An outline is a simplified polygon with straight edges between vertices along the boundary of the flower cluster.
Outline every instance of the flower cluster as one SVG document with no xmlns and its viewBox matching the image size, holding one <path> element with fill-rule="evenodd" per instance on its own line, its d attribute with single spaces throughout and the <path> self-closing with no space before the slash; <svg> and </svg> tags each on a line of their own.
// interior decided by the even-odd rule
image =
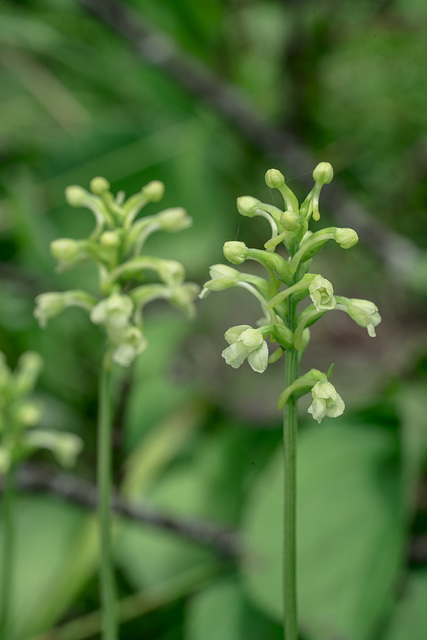
<svg viewBox="0 0 427 640">
<path fill-rule="evenodd" d="M 187 228 L 193 222 L 183 208 L 170 208 L 156 214 L 136 219 L 142 208 L 149 203 L 160 201 L 164 192 L 164 185 L 158 181 L 152 181 L 139 192 L 125 200 L 124 192 L 120 192 L 114 197 L 110 190 L 110 185 L 104 178 L 98 177 L 90 182 L 90 192 L 78 186 L 69 186 L 66 191 L 67 203 L 74 207 L 85 207 L 92 211 L 95 217 L 96 225 L 89 238 L 81 240 L 62 238 L 51 242 L 51 252 L 61 270 L 69 268 L 83 261 L 92 260 L 97 264 L 102 299 L 98 298 L 83 290 L 43 293 L 36 298 L 36 308 L 34 314 L 42 328 L 46 327 L 48 321 L 68 307 L 75 306 L 85 309 L 93 323 L 104 327 L 111 350 L 112 360 L 123 366 L 128 366 L 148 346 L 143 331 L 143 307 L 154 299 L 165 299 L 191 316 L 194 309 L 193 302 L 199 291 L 197 284 L 185 282 L 185 272 L 182 264 L 176 261 L 141 255 L 142 248 L 147 238 L 156 231 L 177 232 Z M 157 281 L 147 284 L 140 284 L 147 271 L 154 272 Z"/>
<path fill-rule="evenodd" d="M 35 428 L 40 419 L 40 410 L 38 404 L 29 397 L 35 386 L 42 364 L 40 356 L 33 352 L 27 352 L 22 355 L 14 372 L 9 369 L 3 353 L 0 351 L 0 473 L 5 473 L 15 464 L 28 456 L 35 450 L 41 448 L 50 450 L 62 465 L 68 467 L 73 465 L 76 457 L 82 447 L 82 440 L 74 434 L 64 432 L 43 430 Z"/>
<path fill-rule="evenodd" d="M 256 329 L 246 325 L 234 326 L 226 332 L 225 338 L 229 345 L 222 354 L 228 364 L 237 369 L 246 359 L 254 371 L 262 373 L 270 363 L 279 359 L 284 352 L 297 351 L 300 360 L 310 338 L 309 327 L 330 310 L 343 310 L 359 325 L 367 329 L 369 336 L 375 336 L 375 328 L 381 321 L 376 305 L 368 301 L 335 295 L 332 283 L 320 274 L 308 272 L 313 258 L 330 239 L 346 250 L 357 244 L 358 236 L 354 230 L 347 228 L 327 227 L 314 232 L 309 230 L 310 219 L 319 220 L 319 195 L 324 184 L 328 184 L 333 179 L 333 168 L 328 162 L 322 162 L 313 170 L 314 187 L 301 204 L 286 183 L 284 176 L 276 169 L 267 170 L 265 180 L 268 187 L 278 189 L 284 200 L 284 210 L 249 196 L 238 197 L 237 207 L 240 214 L 251 218 L 259 216 L 267 220 L 272 234 L 262 249 L 249 248 L 241 241 L 225 242 L 223 250 L 225 258 L 233 265 L 240 265 L 249 260 L 257 261 L 266 269 L 267 277 L 241 272 L 229 266 L 218 264 L 210 268 L 211 279 L 204 284 L 200 297 L 204 298 L 211 292 L 236 287 L 245 288 L 260 302 L 263 315 Z M 312 369 L 309 374 L 290 381 L 279 399 L 280 408 L 294 395 L 311 392 L 314 399 L 308 410 L 319 423 L 324 416 L 336 417 L 344 411 L 344 403 L 325 374 Z M 269 356 L 266 336 L 278 344 L 278 349 Z M 296 309 L 299 302 L 308 298 L 310 303 L 299 314 Z M 285 247 L 287 258 L 275 251 L 280 245 Z"/>
</svg>

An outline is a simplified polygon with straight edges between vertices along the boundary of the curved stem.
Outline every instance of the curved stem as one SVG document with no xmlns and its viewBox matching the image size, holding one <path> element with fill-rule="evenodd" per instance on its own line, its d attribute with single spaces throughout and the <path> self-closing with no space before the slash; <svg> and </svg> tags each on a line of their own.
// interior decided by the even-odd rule
<svg viewBox="0 0 427 640">
<path fill-rule="evenodd" d="M 283 552 L 283 562 L 284 634 L 285 640 L 297 640 L 298 636 L 296 580 L 296 464 L 297 442 L 297 399 L 292 395 L 284 405 L 283 432 L 284 462 L 284 529 Z M 298 377 L 298 351 L 294 348 L 286 349 L 285 378 L 285 389 L 293 384 Z M 288 310 L 288 328 L 294 331 L 296 318 L 296 303 L 290 296 L 287 300 Z"/>
<path fill-rule="evenodd" d="M 12 640 L 11 625 L 11 613 L 13 582 L 14 554 L 14 509 L 15 487 L 15 472 L 12 464 L 4 478 L 3 505 L 2 513 L 3 527 L 3 565 L 1 579 L 1 591 L 2 597 L 0 627 L 0 640 Z"/>
<path fill-rule="evenodd" d="M 98 465 L 99 517 L 101 555 L 100 570 L 100 586 L 103 617 L 103 625 L 102 640 L 117 640 L 118 636 L 116 604 L 116 589 L 113 560 L 112 545 L 111 516 L 112 452 L 112 413 L 110 388 L 111 378 L 111 362 L 110 355 L 108 351 L 104 358 L 101 369 L 99 394 L 98 433 Z"/>
</svg>

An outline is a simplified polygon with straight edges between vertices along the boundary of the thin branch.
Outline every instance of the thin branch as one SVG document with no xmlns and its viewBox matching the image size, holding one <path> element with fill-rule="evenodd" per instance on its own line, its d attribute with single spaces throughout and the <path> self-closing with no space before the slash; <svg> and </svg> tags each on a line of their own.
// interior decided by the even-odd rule
<svg viewBox="0 0 427 640">
<path fill-rule="evenodd" d="M 115 490 L 112 500 L 112 508 L 115 514 L 142 523 L 142 524 L 167 530 L 183 538 L 204 546 L 210 547 L 223 557 L 232 558 L 239 556 L 241 552 L 241 546 L 237 533 L 210 522 L 192 520 L 169 514 L 143 502 L 138 501 L 138 504 L 131 504 L 120 497 Z M 97 509 L 98 493 L 95 485 L 72 474 L 54 471 L 38 465 L 28 464 L 21 467 L 17 475 L 17 487 L 22 492 L 45 492 L 68 500 L 89 509 Z M 0 477 L 0 491 L 3 491 L 3 482 Z"/>
<path fill-rule="evenodd" d="M 242 545 L 239 533 L 210 522 L 193 520 L 166 513 L 144 502 L 137 505 L 132 505 L 120 498 L 116 491 L 113 495 L 112 506 L 114 513 L 127 519 L 149 526 L 169 531 L 185 539 L 210 548 L 223 557 L 233 559 L 239 558 L 242 553 Z M 26 493 L 41 492 L 50 494 L 64 499 L 86 508 L 93 510 L 97 509 L 97 491 L 95 485 L 72 474 L 61 472 L 57 472 L 35 464 L 28 464 L 22 466 L 17 475 L 17 490 Z M 427 564 L 427 535 L 414 536 L 408 543 L 407 562 L 411 564 L 422 565 Z M 3 491 L 3 477 L 0 475 L 0 495 Z"/>
<path fill-rule="evenodd" d="M 301 180 L 307 188 L 311 188 L 311 175 L 307 173 L 307 168 L 315 166 L 316 160 L 313 153 L 292 133 L 272 126 L 257 112 L 240 90 L 224 82 L 207 67 L 178 48 L 171 38 L 149 25 L 146 20 L 123 3 L 112 0 L 78 0 L 84 7 L 129 42 L 140 58 L 169 75 L 180 85 L 205 102 L 257 148 L 275 158 L 284 167 L 292 167 L 292 174 L 302 173 Z M 354 228 L 367 244 L 380 258 L 392 277 L 405 281 L 410 277 L 422 254 L 421 250 L 408 238 L 391 230 L 375 218 L 335 180 L 325 191 L 323 200 L 330 209 L 338 224 Z"/>
</svg>

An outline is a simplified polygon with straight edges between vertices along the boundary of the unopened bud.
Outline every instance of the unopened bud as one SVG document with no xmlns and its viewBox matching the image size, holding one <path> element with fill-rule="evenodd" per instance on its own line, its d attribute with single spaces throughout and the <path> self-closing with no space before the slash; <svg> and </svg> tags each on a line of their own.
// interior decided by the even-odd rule
<svg viewBox="0 0 427 640">
<path fill-rule="evenodd" d="M 78 242 L 72 239 L 66 238 L 62 238 L 53 241 L 50 246 L 50 250 L 53 257 L 60 262 L 67 263 L 72 263 L 77 260 L 80 256 L 81 251 Z"/>
<path fill-rule="evenodd" d="M 238 198 L 237 199 L 237 208 L 240 214 L 244 216 L 250 217 L 254 217 L 259 206 L 260 202 L 259 200 L 250 196 L 243 196 Z"/>
<path fill-rule="evenodd" d="M 90 189 L 93 194 L 100 196 L 106 192 L 109 192 L 110 188 L 110 184 L 105 178 L 101 177 L 96 177 L 91 180 L 90 185 Z"/>
<path fill-rule="evenodd" d="M 66 200 L 69 205 L 73 207 L 80 207 L 84 206 L 84 205 L 87 200 L 89 194 L 86 190 L 81 187 L 76 185 L 72 185 L 67 187 L 65 191 Z"/>
<path fill-rule="evenodd" d="M 159 213 L 156 217 L 161 229 L 170 232 L 177 232 L 189 227 L 192 223 L 191 217 L 187 215 L 186 210 L 180 207 L 168 209 Z"/>
<path fill-rule="evenodd" d="M 100 242 L 104 247 L 113 249 L 120 246 L 120 238 L 117 232 L 111 231 L 107 231 L 102 234 L 100 238 Z"/>
<path fill-rule="evenodd" d="M 331 164 L 327 162 L 320 162 L 316 167 L 313 172 L 313 178 L 317 183 L 324 184 L 328 184 L 332 181 L 334 173 L 333 169 Z"/>
<path fill-rule="evenodd" d="M 347 228 L 337 228 L 334 235 L 335 240 L 343 249 L 348 249 L 354 246 L 358 241 L 358 234 L 353 229 Z"/>
<path fill-rule="evenodd" d="M 282 213 L 280 219 L 280 223 L 285 230 L 292 232 L 298 230 L 300 226 L 300 222 L 298 214 L 292 211 L 286 211 Z"/>
<path fill-rule="evenodd" d="M 144 195 L 149 201 L 154 202 L 161 200 L 164 194 L 164 185 L 161 181 L 154 180 L 149 183 L 141 190 Z"/>
<path fill-rule="evenodd" d="M 19 423 L 25 427 L 30 428 L 34 426 L 39 422 L 41 417 L 41 413 L 40 408 L 33 403 L 28 403 L 20 406 L 17 412 L 17 416 L 16 417 Z"/>
<path fill-rule="evenodd" d="M 285 179 L 283 175 L 279 170 L 275 169 L 271 169 L 266 172 L 265 176 L 265 180 L 266 184 L 269 188 L 278 188 L 282 187 L 285 183 Z"/>
<path fill-rule="evenodd" d="M 248 250 L 245 243 L 237 241 L 230 241 L 225 243 L 223 249 L 223 253 L 226 259 L 233 264 L 242 264 L 246 259 L 248 252 Z"/>
</svg>

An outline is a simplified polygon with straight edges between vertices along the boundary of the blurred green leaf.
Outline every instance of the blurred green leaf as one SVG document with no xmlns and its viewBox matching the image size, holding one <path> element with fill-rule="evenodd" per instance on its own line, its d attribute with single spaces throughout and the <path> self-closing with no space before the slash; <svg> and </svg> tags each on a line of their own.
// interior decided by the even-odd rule
<svg viewBox="0 0 427 640">
<path fill-rule="evenodd" d="M 427 455 L 426 393 L 425 381 L 410 384 L 402 385 L 397 394 L 398 409 L 401 419 L 401 449 L 403 472 L 403 482 L 404 498 L 409 518 L 413 516 L 417 507 L 417 488 Z"/>
<path fill-rule="evenodd" d="M 116 557 L 118 563 L 134 587 L 138 589 L 155 586 L 175 576 L 189 568 L 194 567 L 209 560 L 210 554 L 206 551 L 197 547 L 193 543 L 180 539 L 172 532 L 147 526 L 143 527 L 135 523 L 127 522 L 122 524 L 118 533 L 116 544 Z M 200 481 L 186 469 L 179 469 L 168 475 L 160 484 L 156 491 L 150 493 L 150 499 L 154 505 L 159 506 L 173 514 L 185 515 L 195 517 L 201 512 L 201 500 Z"/>
<path fill-rule="evenodd" d="M 425 640 L 427 625 L 427 571 L 423 569 L 418 571 L 414 571 L 410 573 L 405 582 L 401 599 L 398 603 L 392 619 L 391 623 L 385 636 L 385 640 Z"/>
<path fill-rule="evenodd" d="M 187 608 L 186 623 L 186 640 L 205 640 L 209 629 L 209 640 L 267 640 L 278 640 L 282 638 L 282 626 L 276 625 L 250 606 L 246 599 L 241 586 L 236 578 L 227 578 L 207 588 L 192 598 Z"/>
<path fill-rule="evenodd" d="M 341 420 L 336 423 L 325 421 L 321 427 L 309 427 L 301 433 L 298 455 L 298 581 L 300 620 L 301 626 L 313 640 L 329 640 L 333 637 L 349 640 L 368 640 L 382 617 L 389 609 L 402 559 L 404 535 L 396 441 L 392 434 L 373 425 L 359 425 Z M 282 451 L 265 470 L 249 502 L 243 527 L 248 552 L 243 568 L 244 578 L 251 596 L 260 607 L 278 620 L 282 614 Z"/>
<path fill-rule="evenodd" d="M 44 630 L 54 624 L 69 606 L 77 593 L 92 574 L 94 567 L 93 534 L 89 522 L 90 517 L 83 511 L 64 502 L 49 498 L 37 497 L 22 497 L 17 500 L 15 517 L 16 525 L 15 552 L 16 561 L 13 588 L 13 624 L 16 630 L 17 640 Z M 0 521 L 0 539 L 3 534 Z"/>
</svg>

